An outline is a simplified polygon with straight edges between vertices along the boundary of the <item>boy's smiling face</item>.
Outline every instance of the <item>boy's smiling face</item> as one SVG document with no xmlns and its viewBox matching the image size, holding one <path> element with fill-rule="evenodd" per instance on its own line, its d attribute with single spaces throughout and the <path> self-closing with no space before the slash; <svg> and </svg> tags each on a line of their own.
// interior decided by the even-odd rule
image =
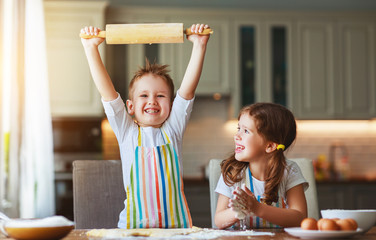
<svg viewBox="0 0 376 240">
<path fill-rule="evenodd" d="M 142 127 L 154 127 L 156 128 L 161 127 L 168 117 L 170 113 L 171 109 L 171 93 L 169 92 L 169 88 L 167 84 L 161 77 L 152 74 L 148 74 L 143 76 L 134 83 L 132 98 L 133 99 L 127 100 L 127 105 L 128 111 L 130 115 L 135 115 L 138 125 Z"/>
</svg>

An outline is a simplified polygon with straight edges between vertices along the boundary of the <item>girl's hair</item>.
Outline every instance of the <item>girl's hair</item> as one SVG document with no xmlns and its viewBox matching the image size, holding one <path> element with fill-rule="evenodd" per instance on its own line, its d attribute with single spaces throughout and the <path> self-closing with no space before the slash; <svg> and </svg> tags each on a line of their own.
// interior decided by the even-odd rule
<svg viewBox="0 0 376 240">
<path fill-rule="evenodd" d="M 140 67 L 135 73 L 131 81 L 130 81 L 128 93 L 128 98 L 131 99 L 133 98 L 134 86 L 135 82 L 145 75 L 150 74 L 161 77 L 167 84 L 170 94 L 170 99 L 172 103 L 174 96 L 174 84 L 172 79 L 168 73 L 169 71 L 168 69 L 169 65 L 160 65 L 155 62 L 151 64 L 147 58 L 145 58 L 145 67 Z"/>
<path fill-rule="evenodd" d="M 256 103 L 243 107 L 240 112 L 238 119 L 244 114 L 246 114 L 254 120 L 258 132 L 265 140 L 284 145 L 286 150 L 294 141 L 296 136 L 296 123 L 293 114 L 286 108 L 281 105 L 272 103 Z M 278 201 L 278 189 L 283 177 L 287 165 L 282 149 L 276 150 L 271 153 L 271 157 L 268 161 L 267 165 L 264 197 L 263 201 L 268 204 Z M 221 170 L 225 183 L 229 186 L 241 181 L 245 174 L 245 169 L 249 166 L 249 162 L 240 162 L 235 159 L 235 155 L 234 153 L 228 158 L 221 162 Z"/>
</svg>

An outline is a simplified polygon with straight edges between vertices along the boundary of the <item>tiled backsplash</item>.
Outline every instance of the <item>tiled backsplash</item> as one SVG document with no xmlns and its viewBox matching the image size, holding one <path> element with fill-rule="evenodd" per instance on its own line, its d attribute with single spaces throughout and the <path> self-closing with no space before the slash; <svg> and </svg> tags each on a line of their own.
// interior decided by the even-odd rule
<svg viewBox="0 0 376 240">
<path fill-rule="evenodd" d="M 298 135 L 294 145 L 290 147 L 286 153 L 287 158 L 299 158 L 304 157 L 312 159 L 316 159 L 318 155 L 323 154 L 329 157 L 329 151 L 331 144 L 336 143 L 342 144 L 346 147 L 352 176 L 359 176 L 372 178 L 376 178 L 376 120 L 371 121 L 298 121 Z M 209 97 L 200 97 L 196 98 L 191 118 L 185 133 L 183 145 L 183 165 L 185 178 L 200 178 L 204 177 L 204 168 L 212 158 L 224 159 L 230 155 L 234 148 L 233 137 L 236 132 L 237 126 L 237 121 L 228 121 L 229 117 L 228 110 L 230 107 L 229 100 L 225 98 L 216 101 Z M 118 149 L 116 140 L 108 125 L 102 125 L 103 135 L 103 155 L 105 159 L 119 159 Z"/>
</svg>

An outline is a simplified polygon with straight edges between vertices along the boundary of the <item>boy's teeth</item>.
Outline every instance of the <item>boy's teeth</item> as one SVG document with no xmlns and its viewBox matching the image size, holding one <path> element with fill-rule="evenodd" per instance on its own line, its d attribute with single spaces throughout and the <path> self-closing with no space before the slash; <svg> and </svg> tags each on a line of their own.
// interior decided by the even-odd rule
<svg viewBox="0 0 376 240">
<path fill-rule="evenodd" d="M 157 113 L 159 111 L 157 110 L 151 110 L 149 109 L 145 111 L 148 113 Z"/>
</svg>

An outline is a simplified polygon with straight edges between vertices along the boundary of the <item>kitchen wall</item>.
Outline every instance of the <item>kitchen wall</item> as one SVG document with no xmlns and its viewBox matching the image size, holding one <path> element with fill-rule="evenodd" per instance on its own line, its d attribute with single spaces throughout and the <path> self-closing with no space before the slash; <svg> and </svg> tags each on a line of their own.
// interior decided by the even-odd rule
<svg viewBox="0 0 376 240">
<path fill-rule="evenodd" d="M 286 152 L 286 156 L 290 158 L 297 158 L 304 157 L 315 159 L 322 154 L 328 157 L 331 144 L 338 143 L 342 144 L 346 147 L 352 176 L 357 177 L 366 177 L 370 179 L 376 179 L 376 120 L 370 121 L 298 121 L 298 135 L 295 143 L 290 150 Z M 237 125 L 237 121 L 228 121 L 228 114 L 229 104 L 227 99 L 216 101 L 211 98 L 204 98 L 200 97 L 196 99 L 191 119 L 186 131 L 183 144 L 184 164 L 184 176 L 187 178 L 198 178 L 203 177 L 203 169 L 211 158 L 224 158 L 230 154 L 233 149 L 233 136 L 236 131 Z"/>
</svg>

